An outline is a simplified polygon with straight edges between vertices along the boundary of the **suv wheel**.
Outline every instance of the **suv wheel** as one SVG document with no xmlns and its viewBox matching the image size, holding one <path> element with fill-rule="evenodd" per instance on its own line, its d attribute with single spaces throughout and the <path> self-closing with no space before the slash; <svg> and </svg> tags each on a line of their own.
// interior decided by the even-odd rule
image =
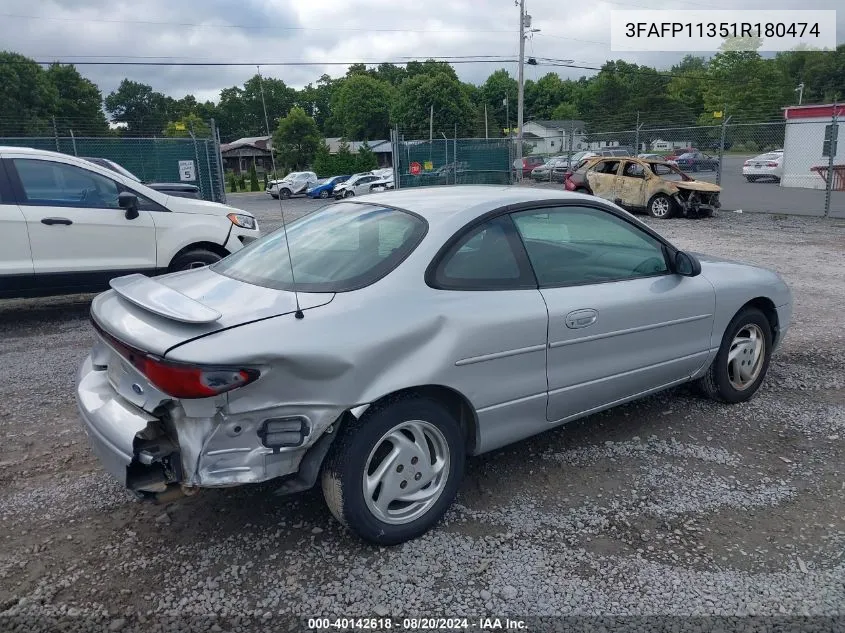
<svg viewBox="0 0 845 633">
<path fill-rule="evenodd" d="M 214 263 L 223 259 L 220 255 L 209 250 L 200 248 L 188 251 L 174 258 L 169 267 L 169 271 L 172 272 L 201 268 Z"/>
</svg>

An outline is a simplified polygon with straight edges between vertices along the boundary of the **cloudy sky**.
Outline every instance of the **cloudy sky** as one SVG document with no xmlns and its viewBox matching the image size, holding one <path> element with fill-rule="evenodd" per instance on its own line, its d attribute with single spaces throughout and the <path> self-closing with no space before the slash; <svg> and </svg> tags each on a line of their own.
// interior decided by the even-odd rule
<svg viewBox="0 0 845 633">
<path fill-rule="evenodd" d="M 0 0 L 0 49 L 12 50 L 42 61 L 207 61 L 259 63 L 280 62 L 312 62 L 313 66 L 261 67 L 265 76 L 274 76 L 297 88 L 315 80 L 322 74 L 342 75 L 346 67 L 327 62 L 398 61 L 410 57 L 443 56 L 516 56 L 518 51 L 518 9 L 512 0 L 142 0 Z M 526 43 L 526 55 L 571 60 L 583 66 L 600 66 L 605 60 L 618 58 L 667 68 L 683 54 L 611 52 L 609 25 L 611 10 L 654 9 L 759 9 L 761 20 L 766 10 L 806 8 L 807 3 L 796 0 L 745 0 L 740 6 L 727 0 L 632 0 L 563 3 L 558 0 L 526 0 L 526 11 L 533 16 L 533 27 L 541 29 Z M 81 72 L 99 85 L 105 96 L 125 77 L 149 83 L 156 89 L 177 98 L 191 92 L 199 98 L 216 100 L 222 88 L 240 84 L 255 72 L 255 67 L 123 66 L 80 66 Z M 478 64 L 456 65 L 462 80 L 479 82 L 498 67 L 508 68 L 515 77 L 516 63 Z M 527 66 L 526 78 L 536 78 L 553 69 L 564 77 L 578 77 L 591 71 Z M 845 42 L 845 9 L 837 13 L 837 42 Z M 811 9 L 835 9 L 841 0 L 814 0 Z"/>
</svg>

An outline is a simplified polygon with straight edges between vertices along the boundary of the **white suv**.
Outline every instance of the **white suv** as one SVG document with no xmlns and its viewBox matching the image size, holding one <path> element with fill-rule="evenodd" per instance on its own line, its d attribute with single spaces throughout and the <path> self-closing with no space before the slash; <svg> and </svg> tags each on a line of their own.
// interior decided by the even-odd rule
<svg viewBox="0 0 845 633">
<path fill-rule="evenodd" d="M 318 180 L 316 172 L 292 172 L 287 175 L 283 179 L 270 181 L 267 186 L 266 191 L 272 198 L 276 199 L 280 198 L 287 199 L 293 195 L 305 193 L 310 188 L 316 184 Z"/>
<path fill-rule="evenodd" d="M 137 272 L 156 274 L 200 267 L 217 261 L 259 237 L 258 223 L 250 213 L 218 203 L 166 195 L 91 162 L 56 152 L 0 146 L 0 297 L 11 297 L 94 291 L 103 289 L 111 278 Z"/>
</svg>

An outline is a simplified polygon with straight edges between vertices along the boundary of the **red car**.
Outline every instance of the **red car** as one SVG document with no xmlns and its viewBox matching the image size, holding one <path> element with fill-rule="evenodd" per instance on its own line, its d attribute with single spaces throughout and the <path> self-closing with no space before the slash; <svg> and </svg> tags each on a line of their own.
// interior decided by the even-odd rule
<svg viewBox="0 0 845 633">
<path fill-rule="evenodd" d="M 528 156 L 521 159 L 514 160 L 513 165 L 514 176 L 519 177 L 520 168 L 522 178 L 529 178 L 533 169 L 541 165 L 545 164 L 545 159 L 538 156 Z"/>
</svg>

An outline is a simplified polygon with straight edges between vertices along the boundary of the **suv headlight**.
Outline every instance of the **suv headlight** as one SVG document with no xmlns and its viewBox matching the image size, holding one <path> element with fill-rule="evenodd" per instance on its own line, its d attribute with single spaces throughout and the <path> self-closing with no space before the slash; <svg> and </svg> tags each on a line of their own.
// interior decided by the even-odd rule
<svg viewBox="0 0 845 633">
<path fill-rule="evenodd" d="M 226 216 L 236 226 L 247 229 L 254 230 L 258 227 L 254 217 L 245 214 L 231 213 Z"/>
</svg>

